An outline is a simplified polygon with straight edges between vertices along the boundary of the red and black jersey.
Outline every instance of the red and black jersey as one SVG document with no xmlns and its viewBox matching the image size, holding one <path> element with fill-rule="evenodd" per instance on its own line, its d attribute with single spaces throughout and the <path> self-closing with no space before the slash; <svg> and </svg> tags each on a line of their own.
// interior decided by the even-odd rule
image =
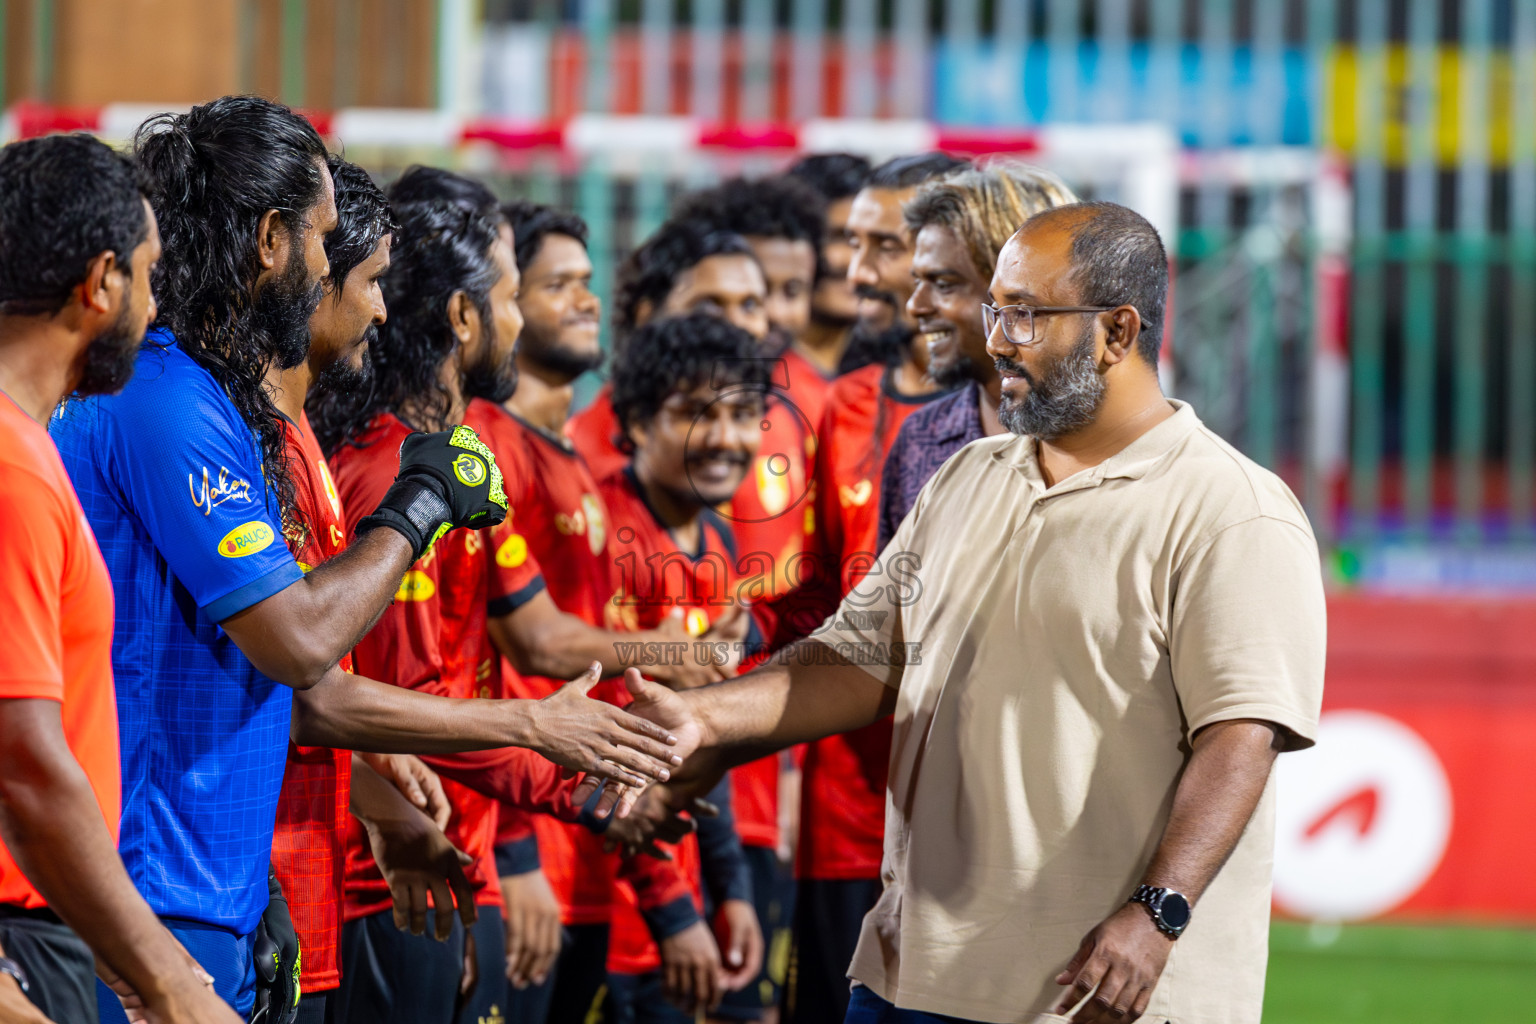
<svg viewBox="0 0 1536 1024">
<path fill-rule="evenodd" d="M 612 386 L 605 383 L 588 406 L 570 418 L 565 431 L 595 479 L 602 480 L 629 464 L 629 457 L 618 449 L 616 442 L 619 432 L 619 424 L 611 403 Z"/>
<path fill-rule="evenodd" d="M 393 603 L 353 653 L 358 673 L 393 684 L 453 698 L 500 697 L 502 689 L 498 666 L 485 635 L 485 609 L 489 584 L 484 555 L 490 540 L 483 532 L 459 530 L 446 534 L 407 570 Z M 454 814 L 446 835 L 476 861 L 466 871 L 480 905 L 497 905 L 500 899 L 493 854 L 499 800 L 575 819 L 568 797 L 575 780 L 562 780 L 557 767 L 531 751 L 509 748 L 495 751 L 423 758 L 439 771 Z M 380 415 L 354 444 L 345 445 L 333 458 L 338 488 L 346 510 L 349 537 L 366 510 L 374 509 L 396 477 L 400 445 L 411 430 L 394 415 Z M 345 920 L 376 913 L 388 906 L 388 889 L 373 862 L 365 831 L 354 820 L 348 831 Z"/>
<path fill-rule="evenodd" d="M 338 957 L 346 827 L 349 822 L 351 752 L 320 747 L 298 747 L 290 741 L 271 848 L 273 866 L 284 892 L 304 953 L 300 983 L 305 991 L 320 992 L 340 985 Z M 299 423 L 281 419 L 295 500 L 294 517 L 284 522 L 285 540 L 305 573 L 343 550 L 347 538 L 339 495 L 306 417 L 301 413 Z M 341 669 L 351 671 L 350 656 L 342 658 Z"/>
<path fill-rule="evenodd" d="M 554 437 L 494 404 L 477 400 L 470 405 L 475 426 L 501 466 L 510 509 L 503 523 L 492 529 L 488 570 L 499 580 L 490 610 L 493 615 L 509 614 L 545 589 L 557 608 L 595 626 L 603 626 L 612 591 L 606 507 L 582 456 L 566 439 Z M 541 867 L 561 905 L 566 925 L 608 923 L 618 857 L 601 849 L 604 841 L 582 826 L 536 816 L 512 817 L 498 842 L 506 842 L 527 834 L 529 826 L 538 837 Z M 522 675 L 503 659 L 500 670 L 509 695 L 539 700 L 566 681 Z M 630 700 L 619 678 L 596 686 L 592 696 L 622 705 Z"/>
<path fill-rule="evenodd" d="M 606 478 L 601 487 L 612 520 L 615 579 L 614 616 L 630 630 L 655 628 L 676 606 L 683 609 L 685 626 L 692 635 L 701 636 L 717 618 L 734 605 L 742 580 L 737 572 L 738 548 L 730 526 L 711 509 L 701 511 L 699 552 L 683 552 L 646 501 L 631 468 Z M 776 847 L 780 838 L 777 817 L 778 756 L 774 755 L 732 770 L 732 793 L 736 809 L 738 834 L 746 845 Z M 761 645 L 755 626 L 748 641 L 749 648 Z"/>
<path fill-rule="evenodd" d="M 502 577 L 507 599 L 493 608 L 493 612 L 508 612 L 545 588 L 559 609 L 595 626 L 604 623 L 604 610 L 613 591 L 608 550 L 607 514 L 596 483 L 582 455 L 567 439 L 555 437 L 491 403 L 477 400 L 470 405 L 476 428 L 501 465 L 510 508 L 505 521 L 492 529 L 493 558 Z"/>
<path fill-rule="evenodd" d="M 740 580 L 735 572 L 736 545 L 729 526 L 712 510 L 701 511 L 699 549 L 685 553 L 650 507 L 630 466 L 604 479 L 599 487 L 610 514 L 614 590 L 610 620 L 631 631 L 655 628 L 675 608 L 681 607 L 687 631 L 700 637 L 713 621 L 732 607 Z M 676 860 L 669 864 L 639 858 L 628 865 L 613 911 L 608 968 L 625 973 L 642 973 L 660 964 L 651 936 L 639 912 L 690 892 L 701 909 L 698 846 L 691 835 L 672 849 Z M 698 652 L 689 650 L 682 655 L 694 658 Z"/>
<path fill-rule="evenodd" d="M 894 391 L 889 368 L 873 364 L 838 378 L 832 385 L 821 424 L 817 471 L 820 563 L 829 575 L 836 568 L 838 580 L 825 579 L 827 612 L 861 580 L 879 554 L 877 547 L 880 478 L 885 458 L 907 416 L 944 392 L 909 397 Z M 828 737 L 808 745 L 803 765 L 800 837 L 796 869 L 801 878 L 832 879 L 878 878 L 883 848 L 885 796 L 891 738 L 888 718 L 852 732 Z"/>
<path fill-rule="evenodd" d="M 781 358 L 788 378 L 786 392 L 806 418 L 813 429 L 819 426 L 830 392 L 832 381 L 821 373 L 819 369 L 797 350 L 790 348 L 785 351 Z"/>
<path fill-rule="evenodd" d="M 670 886 L 665 895 L 637 892 L 637 887 L 643 888 L 642 880 L 629 871 L 616 885 L 606 964 L 608 972 L 639 975 L 659 969 L 661 962 L 659 950 L 640 910 L 668 903 L 671 898 L 686 895 L 692 899 L 697 913 L 702 916 L 704 911 L 703 884 L 698 842 L 694 834 L 688 834 L 676 845 L 658 842 L 657 846 L 671 855 L 673 859 L 667 863 L 680 885 Z M 637 868 L 648 866 L 636 860 L 629 866 Z"/>
<path fill-rule="evenodd" d="M 701 636 L 712 623 L 735 604 L 739 577 L 736 570 L 737 544 L 730 527 L 715 511 L 706 508 L 700 512 L 700 550 L 685 553 L 648 503 L 630 466 L 601 481 L 599 488 L 609 514 L 612 531 L 613 596 L 610 618 L 629 630 L 655 629 L 674 608 L 682 608 L 685 627 L 692 636 Z"/>
<path fill-rule="evenodd" d="M 802 584 L 809 568 L 802 564 L 815 551 L 816 509 L 814 498 L 814 468 L 817 455 L 817 429 L 824 406 L 828 384 L 802 356 L 792 350 L 772 361 L 769 392 L 759 449 L 747 476 L 724 512 L 731 521 L 740 553 L 738 569 L 746 581 L 746 595 L 760 606 L 785 596 Z"/>
</svg>

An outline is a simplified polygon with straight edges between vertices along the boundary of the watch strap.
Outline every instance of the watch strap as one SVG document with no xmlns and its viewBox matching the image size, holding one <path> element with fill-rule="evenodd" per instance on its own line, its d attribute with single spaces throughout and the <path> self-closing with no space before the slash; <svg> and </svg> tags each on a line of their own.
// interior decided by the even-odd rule
<svg viewBox="0 0 1536 1024">
<path fill-rule="evenodd" d="M 1128 902 L 1140 903 L 1148 908 L 1155 926 L 1170 938 L 1177 939 L 1187 927 L 1188 921 L 1182 926 L 1174 927 L 1169 924 L 1162 913 L 1162 903 L 1169 894 L 1177 895 L 1187 903 L 1187 898 L 1168 888 L 1141 884 L 1133 893 Z"/>
</svg>

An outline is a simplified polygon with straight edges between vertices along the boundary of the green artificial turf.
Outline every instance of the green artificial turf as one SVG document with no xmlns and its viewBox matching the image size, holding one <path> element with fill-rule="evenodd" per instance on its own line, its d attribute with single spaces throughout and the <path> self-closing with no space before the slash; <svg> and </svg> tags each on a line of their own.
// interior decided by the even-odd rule
<svg viewBox="0 0 1536 1024">
<path fill-rule="evenodd" d="M 1272 929 L 1264 1024 L 1344 1024 L 1348 1022 L 1392 1022 L 1396 1024 L 1536 1021 L 1536 930 L 1497 928 L 1378 925 L 1321 926 L 1277 922 Z"/>
</svg>

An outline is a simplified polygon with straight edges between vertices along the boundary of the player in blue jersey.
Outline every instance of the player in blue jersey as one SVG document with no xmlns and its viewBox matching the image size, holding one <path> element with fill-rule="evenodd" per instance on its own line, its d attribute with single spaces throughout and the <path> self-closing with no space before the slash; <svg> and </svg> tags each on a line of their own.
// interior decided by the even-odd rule
<svg viewBox="0 0 1536 1024">
<path fill-rule="evenodd" d="M 238 1018 L 211 991 L 137 892 L 115 851 L 120 802 L 117 724 L 110 654 L 113 620 L 111 579 L 45 425 L 64 396 L 115 392 L 129 379 L 147 322 L 155 315 L 150 280 L 161 242 L 131 163 L 99 141 L 81 134 L 19 141 L 0 150 L 0 616 L 7 638 L 0 650 L 0 944 L 0 1020 L 10 1024 L 92 1024 L 97 1018 L 96 971 L 117 976 L 122 991 L 164 1024 L 237 1024 Z"/>
<path fill-rule="evenodd" d="M 285 107 L 252 97 L 231 97 L 145 123 L 134 140 L 165 246 L 155 284 L 161 314 L 123 394 L 71 403 L 54 422 L 53 433 L 114 579 L 117 600 L 113 660 L 117 681 L 124 805 L 120 849 L 130 875 L 153 909 L 215 978 L 219 994 L 244 1014 L 254 1002 L 253 941 L 268 900 L 269 852 L 288 742 L 379 750 L 469 749 L 533 743 L 523 708 L 490 707 L 443 744 L 444 710 L 424 716 L 387 715 L 380 687 L 335 668 L 392 599 L 408 566 L 449 526 L 491 526 L 505 514 L 499 471 L 471 431 L 411 436 L 401 448 L 399 476 L 347 550 L 305 575 L 281 539 L 293 495 L 277 411 L 262 381 L 268 366 L 293 367 L 308 354 L 308 325 L 328 266 L 322 244 L 337 218 L 324 147 L 311 126 Z M 103 1018 L 122 1020 L 116 1001 L 101 998 Z"/>
</svg>

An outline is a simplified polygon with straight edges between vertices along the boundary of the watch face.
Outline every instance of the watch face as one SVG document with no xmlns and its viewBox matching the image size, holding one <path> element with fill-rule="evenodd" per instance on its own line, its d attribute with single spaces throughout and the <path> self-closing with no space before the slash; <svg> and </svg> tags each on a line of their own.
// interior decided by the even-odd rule
<svg viewBox="0 0 1536 1024">
<path fill-rule="evenodd" d="M 1175 930 L 1182 930 L 1188 923 L 1191 916 L 1190 906 L 1186 898 L 1177 892 L 1169 892 L 1164 896 L 1159 905 L 1158 910 L 1159 915 L 1167 926 Z"/>
</svg>

